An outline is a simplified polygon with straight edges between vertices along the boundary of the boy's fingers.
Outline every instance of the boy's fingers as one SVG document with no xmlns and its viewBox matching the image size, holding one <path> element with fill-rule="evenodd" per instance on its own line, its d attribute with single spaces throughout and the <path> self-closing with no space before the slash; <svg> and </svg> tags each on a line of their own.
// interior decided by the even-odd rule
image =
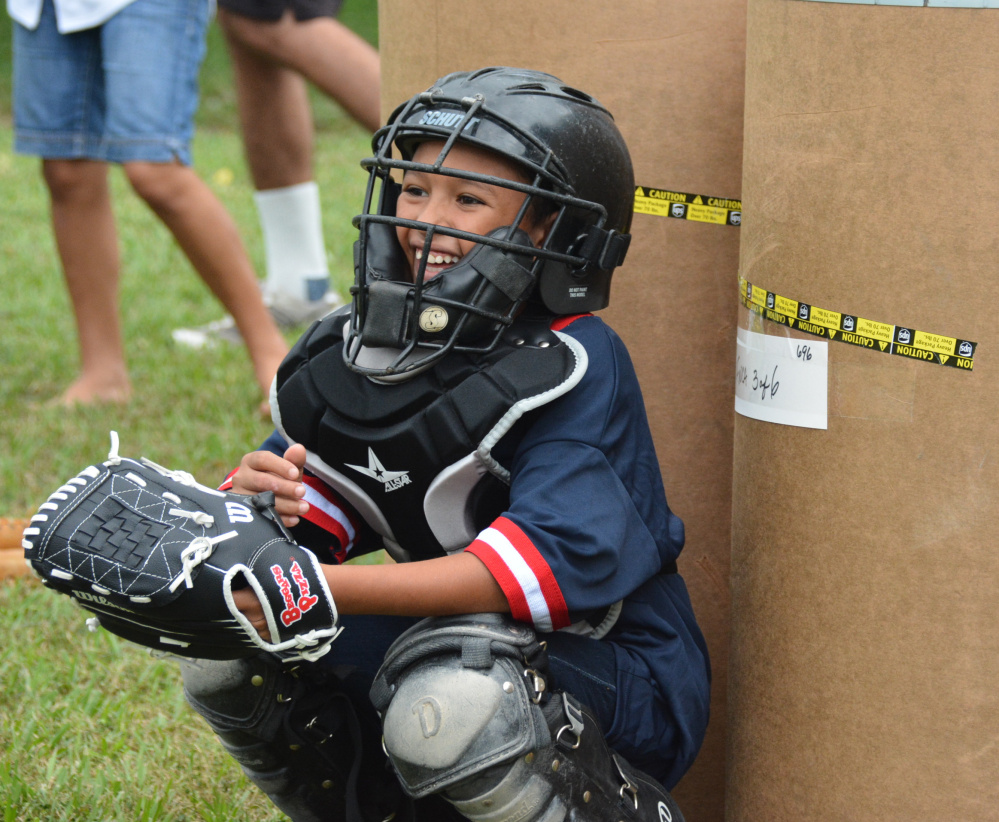
<svg viewBox="0 0 999 822">
<path fill-rule="evenodd" d="M 245 466 L 251 469 L 265 473 L 271 473 L 283 476 L 290 475 L 290 471 L 296 467 L 288 461 L 273 453 L 268 451 L 257 451 L 249 453 L 245 456 L 243 462 Z"/>
<path fill-rule="evenodd" d="M 300 482 L 301 470 L 292 462 L 270 452 L 257 450 L 244 456 L 237 477 L 242 488 L 252 492 L 271 491 L 277 495 L 296 499 L 305 496 L 305 486 Z"/>
<path fill-rule="evenodd" d="M 304 446 L 300 444 L 294 444 L 287 449 L 284 455 L 284 459 L 292 464 L 295 468 L 294 474 L 288 473 L 296 479 L 300 478 L 306 462 L 306 450 Z"/>
<path fill-rule="evenodd" d="M 307 512 L 309 508 L 308 503 L 298 499 L 292 499 L 276 495 L 275 502 L 275 508 L 278 513 L 283 516 L 297 516 Z"/>
</svg>

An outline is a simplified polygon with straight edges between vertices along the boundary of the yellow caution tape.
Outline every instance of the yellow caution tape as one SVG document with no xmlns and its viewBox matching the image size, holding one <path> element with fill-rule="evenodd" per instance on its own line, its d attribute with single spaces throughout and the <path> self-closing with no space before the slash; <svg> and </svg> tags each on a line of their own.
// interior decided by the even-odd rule
<svg viewBox="0 0 999 822">
<path fill-rule="evenodd" d="M 914 328 L 875 321 L 851 314 L 833 311 L 785 297 L 752 284 L 739 277 L 740 301 L 750 310 L 766 319 L 812 335 L 867 348 L 882 353 L 895 355 L 971 371 L 973 367 L 973 359 L 977 343 L 962 339 L 920 331 Z"/>
<path fill-rule="evenodd" d="M 634 212 L 638 213 L 724 225 L 741 226 L 742 205 L 741 200 L 685 193 L 639 186 L 635 190 Z"/>
</svg>

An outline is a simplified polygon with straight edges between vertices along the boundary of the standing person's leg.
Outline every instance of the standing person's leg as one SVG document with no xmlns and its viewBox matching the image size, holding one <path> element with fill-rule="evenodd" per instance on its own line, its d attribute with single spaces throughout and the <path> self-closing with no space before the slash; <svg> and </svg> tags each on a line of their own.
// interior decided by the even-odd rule
<svg viewBox="0 0 999 822">
<path fill-rule="evenodd" d="M 372 132 L 380 126 L 380 60 L 377 50 L 361 37 L 333 17 L 340 4 L 331 2 L 329 15 L 297 18 L 291 10 L 284 11 L 281 16 L 267 21 L 232 12 L 220 12 L 220 19 L 230 43 L 235 42 L 301 74 L 329 97 L 337 102 L 360 124 Z"/>
<path fill-rule="evenodd" d="M 279 293 L 314 300 L 326 290 L 312 272 L 326 269 L 319 196 L 312 174 L 312 123 L 304 77 L 341 106 L 361 125 L 372 132 L 380 125 L 380 59 L 377 50 L 335 18 L 340 6 L 339 0 L 310 5 L 307 12 L 292 2 L 286 10 L 283 3 L 263 3 L 282 10 L 278 18 L 258 19 L 235 8 L 246 0 L 227 0 L 234 10 L 220 9 L 219 20 L 226 33 L 237 75 L 240 85 L 241 116 L 248 161 L 258 192 L 256 199 L 264 235 L 268 263 L 267 290 L 273 300 Z M 286 128 L 277 125 L 271 106 L 277 99 L 276 91 L 286 96 L 278 108 L 286 118 Z M 261 92 L 268 87 L 266 74 L 270 76 L 270 96 Z M 303 114 L 309 117 L 307 131 Z M 275 314 L 280 301 L 274 300 Z"/>
<path fill-rule="evenodd" d="M 230 214 L 190 166 L 190 144 L 198 98 L 198 73 L 205 49 L 205 34 L 209 16 L 209 0 L 135 0 L 102 27 L 108 109 L 106 133 L 112 159 L 122 163 L 131 184 L 170 230 L 202 279 L 230 312 L 246 340 L 258 382 L 264 394 L 288 347 L 264 304 L 253 268 Z"/>
<path fill-rule="evenodd" d="M 42 160 L 43 176 L 50 193 L 52 223 L 57 247 L 75 318 L 80 348 L 80 374 L 61 396 L 60 401 L 66 404 L 127 401 L 131 392 L 120 325 L 118 292 L 119 256 L 114 218 L 107 181 L 107 164 L 96 160 Z"/>
<path fill-rule="evenodd" d="M 274 57 L 247 41 L 249 33 L 280 24 L 249 19 L 219 7 L 218 22 L 225 36 L 234 71 L 240 126 L 247 163 L 256 190 L 270 190 L 312 181 L 313 120 L 306 82 L 299 73 L 287 67 Z"/>
<path fill-rule="evenodd" d="M 217 18 L 226 36 L 236 80 L 241 125 L 247 162 L 257 191 L 255 198 L 263 236 L 266 262 L 265 299 L 280 327 L 289 327 L 310 322 L 341 304 L 340 296 L 329 290 L 329 275 L 323 231 L 319 189 L 314 180 L 312 164 L 313 123 L 304 76 L 337 102 L 364 127 L 375 131 L 380 119 L 380 62 L 376 49 L 333 18 L 339 12 L 339 0 L 305 4 L 275 0 L 221 0 Z M 239 341 L 230 317 L 196 329 L 179 329 L 174 336 L 180 342 L 200 347 L 218 338 Z"/>
<path fill-rule="evenodd" d="M 288 350 L 288 346 L 263 302 L 255 273 L 232 218 L 207 185 L 188 167 L 178 164 L 130 162 L 123 165 L 130 183 L 168 228 L 201 278 L 232 316 L 247 346 L 261 390 L 266 397 L 275 373 Z"/>
<path fill-rule="evenodd" d="M 259 26 L 277 25 L 248 19 L 219 9 L 219 21 L 226 35 L 235 75 L 241 130 L 247 163 L 256 189 L 255 200 L 262 230 L 266 264 L 265 293 L 278 323 L 297 324 L 333 308 L 339 301 L 323 300 L 330 286 L 318 187 L 313 179 L 313 121 L 306 83 L 302 76 L 229 33 L 232 28 L 239 31 L 244 23 Z M 303 303 L 320 303 L 311 308 Z"/>
<path fill-rule="evenodd" d="M 41 173 L 49 192 L 54 236 L 77 326 L 81 372 L 59 398 L 66 404 L 127 400 L 130 388 L 120 329 L 118 306 L 119 257 L 114 219 L 107 182 L 107 167 L 99 153 L 103 123 L 103 88 L 99 36 L 94 30 L 62 35 L 57 28 L 53 4 L 47 1 L 42 7 L 37 27 L 30 30 L 15 22 L 13 26 L 13 83 L 14 147 L 18 153 L 42 157 Z"/>
</svg>

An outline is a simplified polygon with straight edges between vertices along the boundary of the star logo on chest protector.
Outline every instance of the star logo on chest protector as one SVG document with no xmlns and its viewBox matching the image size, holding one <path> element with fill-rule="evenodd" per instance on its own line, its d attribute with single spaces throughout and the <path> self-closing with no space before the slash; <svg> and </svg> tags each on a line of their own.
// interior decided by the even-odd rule
<svg viewBox="0 0 999 822">
<path fill-rule="evenodd" d="M 344 464 L 348 467 L 353 469 L 366 476 L 383 483 L 385 492 L 396 490 L 411 482 L 407 471 L 390 471 L 385 468 L 370 446 L 368 452 L 368 462 L 367 466 Z"/>
</svg>

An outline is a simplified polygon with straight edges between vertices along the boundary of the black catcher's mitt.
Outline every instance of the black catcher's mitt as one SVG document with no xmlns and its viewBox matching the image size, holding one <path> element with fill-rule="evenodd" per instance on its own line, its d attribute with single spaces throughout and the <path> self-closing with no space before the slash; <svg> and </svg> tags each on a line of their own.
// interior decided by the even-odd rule
<svg viewBox="0 0 999 822">
<path fill-rule="evenodd" d="M 109 460 L 86 468 L 52 494 L 25 528 L 23 542 L 26 560 L 47 586 L 75 599 L 108 630 L 138 644 L 183 656 L 212 659 L 234 659 L 268 651 L 289 659 L 315 659 L 325 654 L 338 634 L 336 608 L 316 556 L 293 541 L 273 508 L 273 494 L 246 496 L 217 491 L 199 484 L 186 472 L 169 470 L 144 459 L 137 461 L 117 456 L 117 438 L 113 433 Z M 233 604 L 232 590 L 251 585 L 264 607 L 271 638 L 265 641 Z"/>
</svg>

